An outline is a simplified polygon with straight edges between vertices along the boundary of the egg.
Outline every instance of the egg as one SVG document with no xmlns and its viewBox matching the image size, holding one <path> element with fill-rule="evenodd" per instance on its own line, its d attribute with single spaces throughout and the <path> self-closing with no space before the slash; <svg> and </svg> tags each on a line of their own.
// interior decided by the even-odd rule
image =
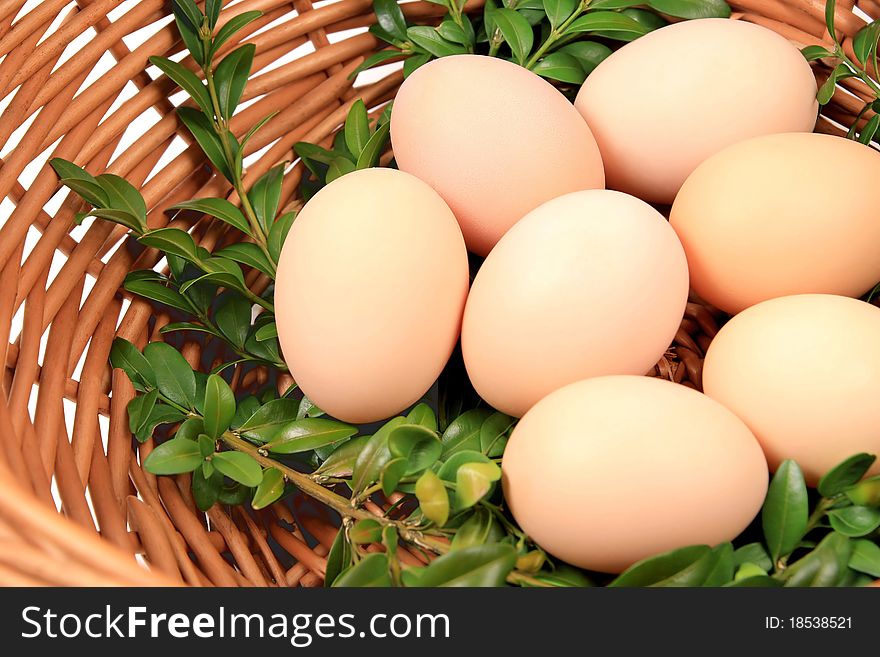
<svg viewBox="0 0 880 657">
<path fill-rule="evenodd" d="M 562 386 L 584 378 L 608 374 L 646 374 L 666 351 L 682 320 L 688 293 L 688 274 L 683 250 L 667 221 L 654 208 L 635 198 L 615 191 L 589 190 L 568 194 L 541 205 L 516 224 L 498 243 L 477 273 L 466 305 L 462 331 L 462 349 L 467 372 L 477 392 L 492 406 L 510 415 L 519 416 L 545 395 Z"/>
<path fill-rule="evenodd" d="M 630 43 L 609 56 L 590 74 L 577 96 L 575 104 L 593 131 L 603 158 L 608 187 L 630 193 L 650 202 L 670 204 L 687 176 L 708 156 L 735 142 L 758 135 L 792 131 L 812 131 L 817 118 L 816 83 L 808 63 L 793 44 L 769 29 L 742 21 L 723 19 L 702 19 L 677 23 L 654 31 Z"/>
<path fill-rule="evenodd" d="M 692 389 L 665 380 L 633 376 L 609 376 L 584 380 L 561 388 L 537 403 L 518 423 L 505 450 L 502 467 L 504 498 L 520 527 L 545 550 L 557 558 L 586 569 L 616 573 L 647 556 L 693 544 L 714 545 L 734 538 L 747 527 L 761 508 L 768 485 L 768 469 L 759 445 L 745 424 L 722 405 Z"/>
<path fill-rule="evenodd" d="M 685 182 L 673 206 L 670 220 L 687 253 L 693 290 L 705 300 L 732 314 L 766 299 L 801 293 L 827 293 L 859 297 L 880 279 L 880 196 L 875 192 L 880 175 L 880 153 L 854 141 L 828 135 L 805 133 L 788 133 L 754 138 L 728 147 L 702 163 Z"/>
<path fill-rule="evenodd" d="M 589 128 L 569 101 L 549 83 L 528 70 L 505 60 L 475 55 L 459 55 L 439 58 L 417 69 L 404 81 L 395 98 L 390 127 L 394 154 L 399 168 L 419 177 L 440 193 L 458 218 L 469 250 L 484 257 L 499 239 L 521 217 L 545 201 L 572 191 L 604 187 L 604 173 L 598 148 Z"/>
<path fill-rule="evenodd" d="M 861 301 L 841 296 L 808 294 L 783 297 L 765 301 L 745 310 L 730 320 L 712 341 L 706 355 L 702 377 L 705 393 L 733 411 L 750 427 L 762 445 L 771 469 L 775 470 L 784 459 L 794 459 L 800 466 L 808 483 L 815 486 L 822 475 L 844 459 L 862 451 L 880 455 L 880 424 L 876 418 L 880 394 L 880 308 Z M 870 473 L 880 474 L 880 465 L 874 465 Z"/>
<path fill-rule="evenodd" d="M 450 209 L 432 189 L 412 175 L 391 169 L 379 168 L 355 171 L 333 181 L 309 200 L 294 222 L 282 248 L 275 287 L 275 311 L 280 344 L 290 373 L 310 400 L 332 416 L 351 423 L 366 423 L 390 417 L 416 402 L 436 380 L 457 342 L 469 281 L 467 253 L 459 227 Z"/>
</svg>

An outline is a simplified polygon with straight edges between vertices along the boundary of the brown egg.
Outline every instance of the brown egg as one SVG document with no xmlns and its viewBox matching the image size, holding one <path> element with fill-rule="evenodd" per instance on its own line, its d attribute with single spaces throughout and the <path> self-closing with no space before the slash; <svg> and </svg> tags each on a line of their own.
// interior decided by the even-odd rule
<svg viewBox="0 0 880 657">
<path fill-rule="evenodd" d="M 777 298 L 763 302 L 745 310 L 729 321 L 714 338 L 707 352 L 703 372 L 703 383 L 706 394 L 728 407 L 748 425 L 761 443 L 772 471 L 785 459 L 794 459 L 801 467 L 809 484 L 815 485 L 821 476 L 842 460 L 862 451 L 880 456 L 880 424 L 877 413 L 880 396 L 880 308 L 861 301 L 841 296 L 808 294 Z M 880 464 L 876 464 L 871 473 L 880 473 Z"/>
<path fill-rule="evenodd" d="M 389 418 L 418 400 L 432 385 L 446 363 L 457 340 L 469 281 L 467 254 L 461 232 L 449 208 L 435 192 L 414 176 L 391 169 L 377 168 L 352 172 L 330 183 L 309 200 L 293 224 L 282 250 L 276 279 L 275 304 L 279 340 L 292 376 L 311 400 L 329 414 L 347 422 L 364 423 Z"/>
<path fill-rule="evenodd" d="M 812 131 L 817 118 L 816 83 L 809 65 L 794 45 L 769 29 L 743 21 L 723 19 L 704 19 L 682 22 L 658 29 L 612 53 L 591 73 L 578 94 L 575 104 L 590 126 L 599 146 L 605 166 L 607 186 L 656 203 L 671 203 L 683 182 L 699 163 L 726 146 L 757 135 L 793 131 Z"/>
<path fill-rule="evenodd" d="M 604 187 L 604 173 L 598 149 L 589 128 L 568 100 L 546 81 L 530 71 L 504 60 L 476 55 L 460 55 L 440 58 L 424 65 L 406 79 L 395 98 L 391 121 L 391 137 L 399 169 L 416 175 L 437 190 L 457 216 L 469 250 L 485 256 L 503 234 L 525 214 L 547 200 L 572 191 Z"/>
<path fill-rule="evenodd" d="M 762 136 L 730 146 L 698 166 L 682 188 L 673 206 L 670 220 L 686 251 L 694 291 L 707 301 L 732 314 L 769 298 L 802 293 L 828 293 L 859 297 L 880 279 L 880 196 L 875 192 L 880 175 L 880 153 L 855 141 L 809 132 Z"/>
<path fill-rule="evenodd" d="M 714 545 L 734 538 L 746 528 L 761 508 L 768 485 L 768 469 L 759 445 L 745 424 L 722 405 L 692 389 L 661 379 L 631 376 L 610 376 L 590 379 L 561 388 L 536 404 L 518 423 L 506 448 L 502 463 L 504 497 L 520 527 L 551 555 L 585 569 L 617 573 L 647 556 L 693 544 Z"/>
<path fill-rule="evenodd" d="M 681 322 L 688 294 L 688 273 L 683 250 L 667 221 L 649 205 L 631 196 L 607 190 L 587 190 L 566 195 L 545 203 L 518 222 L 499 242 L 479 269 L 467 302 L 462 329 L 462 349 L 468 373 L 478 393 L 494 407 L 510 415 L 521 416 L 538 400 L 561 386 L 587 377 L 611 374 L 644 374 L 654 366 L 671 342 Z"/>
</svg>

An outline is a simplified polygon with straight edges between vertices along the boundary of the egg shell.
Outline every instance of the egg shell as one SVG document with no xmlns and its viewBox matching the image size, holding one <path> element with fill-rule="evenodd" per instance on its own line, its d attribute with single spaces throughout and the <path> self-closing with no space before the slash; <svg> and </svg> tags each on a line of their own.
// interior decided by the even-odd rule
<svg viewBox="0 0 880 657">
<path fill-rule="evenodd" d="M 768 468 L 758 443 L 744 423 L 722 405 L 692 389 L 665 380 L 632 376 L 606 376 L 580 381 L 560 389 L 540 401 L 517 423 L 505 451 L 502 467 L 504 497 L 521 528 L 550 554 L 579 567 L 616 574 L 645 557 L 692 544 L 714 545 L 734 538 L 746 528 L 761 508 L 768 485 Z"/>
<path fill-rule="evenodd" d="M 680 324 L 688 298 L 688 274 L 684 252 L 668 222 L 657 211 L 634 197 L 604 189 L 571 193 L 548 202 L 528 214 L 505 235 L 484 262 L 476 276 L 466 306 L 462 332 L 463 355 L 468 374 L 478 393 L 493 407 L 518 417 L 545 395 L 562 386 L 587 377 L 611 374 L 644 374 L 655 365 L 669 345 Z"/>
<path fill-rule="evenodd" d="M 436 380 L 457 341 L 469 280 L 468 260 L 463 238 L 452 213 L 436 192 L 411 175 L 391 169 L 379 168 L 355 171 L 333 181 L 309 200 L 294 222 L 283 247 L 277 272 L 275 302 L 279 339 L 289 371 L 311 401 L 332 416 L 355 424 L 376 421 L 396 414 L 418 400 Z"/>
<path fill-rule="evenodd" d="M 575 105 L 591 127 L 603 157 L 608 187 L 628 192 L 650 202 L 670 204 L 684 181 L 700 162 L 726 146 L 757 135 L 793 131 L 812 131 L 817 118 L 816 83 L 809 65 L 795 46 L 769 29 L 742 21 L 723 19 L 702 19 L 681 22 L 653 31 L 613 53 L 590 74 L 578 94 Z"/>
<path fill-rule="evenodd" d="M 833 136 L 808 133 L 789 133 L 754 138 L 726 148 L 700 165 L 688 179 L 673 204 L 670 221 L 686 249 L 694 291 L 708 302 L 732 314 L 769 298 L 802 293 L 828 293 L 859 297 L 880 279 L 880 197 L 876 192 L 880 171 L 880 153 L 853 141 Z"/>
<path fill-rule="evenodd" d="M 395 98 L 391 121 L 391 138 L 398 167 L 419 177 L 440 193 L 458 218 L 469 250 L 484 256 L 516 221 L 543 202 L 571 191 L 604 187 L 604 174 L 600 154 L 589 128 L 568 100 L 549 83 L 522 67 L 500 59 L 474 55 L 458 55 L 437 59 L 419 68 L 405 80 Z"/>
<path fill-rule="evenodd" d="M 880 395 L 880 308 L 858 300 L 834 295 L 795 295 L 766 301 L 747 309 L 730 320 L 712 340 L 704 362 L 703 383 L 706 394 L 728 407 L 748 425 L 761 443 L 772 471 L 785 459 L 793 459 L 800 465 L 809 484 L 815 485 L 826 472 L 843 460 L 859 452 L 880 454 L 880 424 L 876 418 Z M 880 465 L 874 465 L 870 473 L 880 474 Z"/>
</svg>

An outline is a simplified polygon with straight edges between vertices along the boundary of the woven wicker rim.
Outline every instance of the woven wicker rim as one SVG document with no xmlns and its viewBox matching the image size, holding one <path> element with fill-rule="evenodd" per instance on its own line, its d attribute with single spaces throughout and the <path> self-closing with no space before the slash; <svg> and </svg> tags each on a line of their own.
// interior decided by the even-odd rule
<svg viewBox="0 0 880 657">
<path fill-rule="evenodd" d="M 140 299 L 129 300 L 119 287 L 128 270 L 155 266 L 158 253 L 118 248 L 126 231 L 102 220 L 75 232 L 72 217 L 82 206 L 71 196 L 51 211 L 58 179 L 45 162 L 50 154 L 74 161 L 96 174 L 109 170 L 142 187 L 152 228 L 169 223 L 164 209 L 188 197 L 232 196 L 228 183 L 214 174 L 192 144 L 151 176 L 175 139 L 188 139 L 167 99 L 175 88 L 164 76 L 154 81 L 146 72 L 150 54 L 172 56 L 183 49 L 172 26 L 154 27 L 168 16 L 170 3 L 160 0 L 134 2 L 111 22 L 107 17 L 123 0 L 46 0 L 19 17 L 26 0 L 0 0 L 0 94 L 10 100 L 0 119 L 0 144 L 17 143 L 0 166 L 0 195 L 14 204 L 0 226 L 0 335 L 5 364 L 0 407 L 0 585 L 75 585 L 320 586 L 336 527 L 330 512 L 300 496 L 251 516 L 240 509 L 231 514 L 217 506 L 205 514 L 197 511 L 185 476 L 156 478 L 139 467 L 154 445 L 133 443 L 124 408 L 135 392 L 123 372 L 109 370 L 108 353 L 117 334 L 140 346 L 158 338 L 169 317 Z M 292 145 L 299 140 L 328 143 L 357 97 L 376 109 L 392 98 L 403 77 L 398 70 L 367 86 L 353 87 L 348 75 L 382 44 L 363 30 L 332 41 L 328 36 L 374 23 L 370 0 L 340 0 L 315 8 L 309 0 L 244 0 L 225 7 L 219 22 L 255 8 L 265 13 L 222 50 L 226 52 L 245 40 L 257 44 L 254 71 L 243 98 L 255 100 L 231 121 L 237 136 L 271 111 L 280 112 L 248 146 L 247 155 L 267 149 L 247 170 L 246 185 L 280 161 L 293 161 Z M 734 18 L 767 26 L 801 46 L 830 42 L 824 23 L 824 0 L 733 0 Z M 718 316 L 710 309 L 692 302 L 670 350 L 653 374 L 700 389 L 702 355 L 717 330 Z M 870 94 L 860 80 L 843 80 L 819 120 L 816 131 L 842 135 Z M 880 17 L 880 1 L 838 2 L 836 21 L 850 53 L 854 34 L 867 22 L 862 16 Z M 221 222 L 198 217 L 192 231 L 198 243 L 212 250 L 231 238 Z M 148 111 L 159 112 L 160 119 L 130 146 L 116 153 L 135 118 Z M 415 1 L 402 6 L 410 20 L 435 23 L 444 11 L 436 4 Z M 282 204 L 294 208 L 302 169 L 297 164 L 285 178 Z M 150 25 L 156 32 L 131 52 L 122 37 Z M 307 42 L 315 51 L 270 70 L 263 70 Z M 88 43 L 55 69 L 68 45 L 92 28 Z M 116 61 L 110 70 L 82 86 L 105 53 Z M 189 341 L 182 351 L 191 364 L 204 364 L 201 345 Z M 26 189 L 18 180 L 33 162 L 43 167 Z M 260 383 L 259 370 L 234 382 L 239 389 Z M 77 404 L 72 428 L 65 423 L 64 400 Z M 246 281 L 257 292 L 269 282 L 256 271 Z M 56 256 L 65 260 L 60 272 L 49 281 L 50 266 Z M 820 62 L 813 67 L 821 85 L 830 71 Z M 23 311 L 23 330 L 13 329 L 18 311 Z M 471 0 L 465 10 L 479 10 L 484 0 Z M 130 82 L 138 91 L 129 97 L 120 96 Z M 417 564 L 421 556 L 405 553 L 403 558 Z M 26 248 L 26 237 L 39 236 Z"/>
</svg>

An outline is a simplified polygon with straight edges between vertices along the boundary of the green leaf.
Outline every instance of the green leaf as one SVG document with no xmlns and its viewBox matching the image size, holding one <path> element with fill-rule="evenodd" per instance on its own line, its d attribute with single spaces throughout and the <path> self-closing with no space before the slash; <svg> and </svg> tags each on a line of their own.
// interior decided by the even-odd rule
<svg viewBox="0 0 880 657">
<path fill-rule="evenodd" d="M 877 48 L 878 37 L 880 37 L 880 20 L 875 20 L 862 28 L 858 31 L 853 39 L 852 45 L 855 54 L 859 62 L 866 64 L 872 57 Z"/>
<path fill-rule="evenodd" d="M 850 537 L 860 537 L 868 535 L 880 526 L 880 510 L 862 506 L 851 506 L 829 511 L 828 515 L 831 525 L 837 532 Z"/>
<path fill-rule="evenodd" d="M 870 118 L 859 134 L 859 142 L 865 145 L 869 145 L 877 132 L 878 128 L 880 125 L 880 115 L 876 114 Z"/>
<path fill-rule="evenodd" d="M 611 54 L 611 48 L 595 41 L 577 41 L 565 45 L 557 51 L 573 57 L 578 61 L 585 75 L 588 75 Z"/>
<path fill-rule="evenodd" d="M 337 156 L 331 163 L 328 168 L 325 180 L 327 184 L 340 177 L 355 170 L 355 163 L 344 156 Z"/>
<path fill-rule="evenodd" d="M 696 545 L 674 550 L 639 561 L 625 571 L 607 586 L 612 587 L 646 587 L 701 586 L 712 571 L 714 566 L 713 549 L 704 545 Z"/>
<path fill-rule="evenodd" d="M 349 531 L 349 537 L 352 542 L 356 544 L 367 544 L 381 541 L 382 535 L 382 526 L 377 519 L 366 518 L 357 521 Z"/>
<path fill-rule="evenodd" d="M 876 460 L 876 456 L 865 453 L 859 453 L 845 460 L 833 468 L 820 479 L 816 490 L 824 497 L 829 498 L 842 493 L 848 488 L 861 480 Z"/>
<path fill-rule="evenodd" d="M 244 346 L 251 324 L 251 318 L 252 306 L 250 301 L 236 294 L 230 294 L 218 308 L 214 317 L 214 323 L 223 335 L 234 345 L 240 348 Z"/>
<path fill-rule="evenodd" d="M 443 482 L 432 470 L 426 470 L 418 479 L 415 486 L 415 494 L 418 500 L 422 513 L 438 527 L 442 527 L 448 520 L 450 508 L 449 497 Z"/>
<path fill-rule="evenodd" d="M 814 45 L 803 47 L 801 52 L 808 62 L 828 57 L 832 57 L 834 54 L 823 47 Z"/>
<path fill-rule="evenodd" d="M 431 55 L 427 54 L 414 54 L 404 60 L 403 69 L 404 78 L 406 78 L 413 73 L 413 72 L 426 63 L 431 60 Z"/>
<path fill-rule="evenodd" d="M 351 486 L 355 494 L 359 494 L 371 484 L 378 481 L 381 470 L 387 462 L 391 460 L 392 456 L 388 445 L 391 432 L 397 427 L 405 423 L 405 418 L 397 417 L 390 420 L 373 435 L 360 452 L 354 466 L 353 471 Z"/>
<path fill-rule="evenodd" d="M 457 481 L 457 473 L 459 468 L 468 463 L 491 463 L 491 460 L 485 455 L 477 451 L 463 450 L 448 457 L 438 471 L 438 476 L 445 481 L 453 482 Z"/>
<path fill-rule="evenodd" d="M 418 404 L 410 410 L 406 417 L 407 424 L 414 424 L 424 427 L 432 432 L 436 432 L 438 428 L 436 415 L 431 407 L 427 404 L 423 402 Z"/>
<path fill-rule="evenodd" d="M 268 468 L 263 472 L 262 479 L 260 483 L 255 490 L 251 505 L 253 509 L 258 510 L 265 508 L 272 504 L 282 497 L 284 492 L 285 484 L 284 478 L 281 472 L 274 468 Z"/>
<path fill-rule="evenodd" d="M 557 564 L 553 572 L 540 572 L 535 578 L 554 586 L 565 587 L 592 587 L 593 583 L 585 573 L 579 569 L 573 567 L 566 564 Z"/>
<path fill-rule="evenodd" d="M 447 457 L 452 454 L 463 450 L 472 451 L 479 451 L 481 447 L 480 442 L 480 435 L 482 424 L 492 415 L 492 411 L 483 408 L 467 411 L 452 421 L 442 435 L 443 451 L 442 456 Z"/>
<path fill-rule="evenodd" d="M 124 371 L 136 389 L 141 390 L 156 387 L 156 376 L 151 365 L 141 352 L 130 342 L 124 338 L 116 337 L 113 342 L 109 356 L 112 367 L 120 369 Z"/>
<path fill-rule="evenodd" d="M 98 176 L 95 179 L 107 196 L 108 208 L 122 211 L 135 218 L 141 232 L 146 230 L 147 209 L 146 204 L 140 192 L 128 181 L 116 175 L 104 173 Z"/>
<path fill-rule="evenodd" d="M 386 496 L 390 495 L 396 490 L 399 483 L 406 473 L 408 464 L 406 458 L 402 457 L 395 457 L 390 460 L 382 467 L 379 477 L 383 492 Z"/>
<path fill-rule="evenodd" d="M 285 425 L 296 419 L 296 413 L 300 404 L 294 399 L 283 398 L 273 400 L 262 405 L 238 428 L 241 434 L 247 438 L 268 442 L 274 439 Z"/>
<path fill-rule="evenodd" d="M 398 5 L 396 0 L 374 0 L 373 5 L 373 9 L 376 15 L 377 22 L 380 27 L 391 36 L 401 41 L 405 41 L 407 37 L 407 31 L 406 20 L 401 9 Z"/>
<path fill-rule="evenodd" d="M 211 374 L 207 380 L 204 404 L 204 425 L 206 433 L 212 438 L 217 438 L 228 429 L 235 413 L 236 405 L 234 394 L 225 380 L 217 374 Z"/>
<path fill-rule="evenodd" d="M 213 30 L 216 26 L 220 13 L 222 4 L 222 0 L 206 0 L 205 5 L 205 14 L 208 19 L 208 25 Z"/>
<path fill-rule="evenodd" d="M 218 500 L 221 504 L 237 506 L 247 503 L 252 494 L 252 487 L 244 486 L 236 482 L 230 486 L 224 486 L 219 490 Z"/>
<path fill-rule="evenodd" d="M 282 247 L 289 231 L 296 217 L 296 212 L 288 212 L 283 214 L 274 222 L 270 228 L 268 236 L 268 250 L 275 263 L 278 263 Z"/>
<path fill-rule="evenodd" d="M 836 42 L 835 21 L 835 16 L 836 0 L 826 0 L 825 5 L 825 20 L 827 29 L 833 40 Z"/>
<path fill-rule="evenodd" d="M 327 557 L 327 562 L 324 583 L 324 587 L 331 587 L 339 575 L 343 571 L 351 566 L 352 558 L 351 547 L 346 537 L 346 531 L 343 526 L 337 533 Z"/>
<path fill-rule="evenodd" d="M 275 275 L 275 267 L 268 259 L 265 254 L 259 246 L 250 242 L 241 242 L 232 244 L 216 252 L 214 256 L 226 258 L 256 269 L 261 272 L 274 279 Z"/>
<path fill-rule="evenodd" d="M 218 500 L 223 484 L 223 475 L 214 469 L 209 462 L 203 461 L 203 467 L 194 469 L 193 473 L 191 487 L 196 506 L 202 511 L 206 511 L 212 507 Z M 207 474 L 205 471 L 204 465 L 209 466 Z"/>
<path fill-rule="evenodd" d="M 383 553 L 371 553 L 352 566 L 340 573 L 333 583 L 332 587 L 390 587 L 392 583 L 387 556 Z"/>
<path fill-rule="evenodd" d="M 477 545 L 481 545 L 496 541 L 504 534 L 498 528 L 492 512 L 485 508 L 479 507 L 474 509 L 465 522 L 458 528 L 453 537 L 450 547 L 450 551 L 454 551 Z"/>
<path fill-rule="evenodd" d="M 144 348 L 144 355 L 155 373 L 157 386 L 161 394 L 170 400 L 186 408 L 195 409 L 196 384 L 195 376 L 191 367 L 183 356 L 172 346 L 163 342 L 151 342 Z"/>
<path fill-rule="evenodd" d="M 204 65 L 206 61 L 204 48 L 199 33 L 202 15 L 198 8 L 192 0 L 173 0 L 172 7 L 178 29 L 185 44 L 197 63 Z"/>
<path fill-rule="evenodd" d="M 195 73 L 175 61 L 159 56 L 152 56 L 148 60 L 158 68 L 170 79 L 188 94 L 206 114 L 212 114 L 212 105 L 208 89 Z"/>
<path fill-rule="evenodd" d="M 179 331 L 193 331 L 205 333 L 216 337 L 220 337 L 214 331 L 203 325 L 192 322 L 176 322 L 165 325 L 160 329 L 160 333 L 164 334 Z"/>
<path fill-rule="evenodd" d="M 582 84 L 586 77 L 586 74 L 577 59 L 573 56 L 564 52 L 554 52 L 537 62 L 532 70 L 542 77 L 563 82 L 570 84 Z"/>
<path fill-rule="evenodd" d="M 186 418 L 185 414 L 173 407 L 166 404 L 158 403 L 151 408 L 143 424 L 139 428 L 135 436 L 138 441 L 142 443 L 151 438 L 157 426 L 164 424 L 170 424 L 179 422 Z"/>
<path fill-rule="evenodd" d="M 176 111 L 181 120 L 196 140 L 199 146 L 217 170 L 229 181 L 233 181 L 232 171 L 224 153 L 222 145 L 211 123 L 201 111 L 188 107 L 178 107 Z"/>
<path fill-rule="evenodd" d="M 248 11 L 233 17 L 218 30 L 213 41 L 212 54 L 217 52 L 231 37 L 253 21 L 262 16 L 262 11 Z"/>
<path fill-rule="evenodd" d="M 181 424 L 174 437 L 188 439 L 197 442 L 200 434 L 204 433 L 204 426 L 202 420 L 199 418 L 194 417 L 188 419 Z"/>
<path fill-rule="evenodd" d="M 183 311 L 191 313 L 193 309 L 185 297 L 174 289 L 160 283 L 142 280 L 126 281 L 123 287 L 128 291 L 144 298 L 152 300 Z"/>
<path fill-rule="evenodd" d="M 505 41 L 510 46 L 515 61 L 523 66 L 533 46 L 534 38 L 532 27 L 524 17 L 514 10 L 506 8 L 499 8 L 492 13 L 496 26 L 500 29 Z"/>
<path fill-rule="evenodd" d="M 344 127 L 344 137 L 346 145 L 353 156 L 357 159 L 365 147 L 371 135 L 370 132 L 367 110 L 363 100 L 359 98 L 352 104 L 347 116 Z"/>
<path fill-rule="evenodd" d="M 832 532 L 827 535 L 814 550 L 785 569 L 781 575 L 786 587 L 825 587 L 838 586 L 849 573 L 848 566 L 852 552 L 852 542 L 845 536 L 836 532 Z"/>
<path fill-rule="evenodd" d="M 440 456 L 442 449 L 442 445 L 437 437 L 436 432 L 422 425 L 409 423 L 409 417 L 407 423 L 399 425 L 390 432 L 388 445 L 392 456 L 405 459 L 407 464 L 404 474 L 408 475 L 420 472 L 432 466 Z"/>
<path fill-rule="evenodd" d="M 647 10 L 635 8 L 628 8 L 621 11 L 622 14 L 631 18 L 645 27 L 650 32 L 665 26 L 669 24 L 668 21 L 656 13 Z"/>
<path fill-rule="evenodd" d="M 138 395 L 131 399 L 126 408 L 129 420 L 129 426 L 131 433 L 136 435 L 140 433 L 145 425 L 158 399 L 158 390 L 154 390 L 142 395 Z"/>
<path fill-rule="evenodd" d="M 414 44 L 428 53 L 436 57 L 442 57 L 457 54 L 462 54 L 466 53 L 466 49 L 459 44 L 453 43 L 445 39 L 439 34 L 435 28 L 427 26 L 412 26 L 407 29 L 407 36 Z"/>
<path fill-rule="evenodd" d="M 860 539 L 852 542 L 852 553 L 848 564 L 850 568 L 859 572 L 865 573 L 873 577 L 880 578 L 880 547 L 875 542 L 865 539 Z"/>
<path fill-rule="evenodd" d="M 497 457 L 502 455 L 508 439 L 509 433 L 515 424 L 516 420 L 510 416 L 502 413 L 494 413 L 482 423 L 480 430 L 480 451 L 490 457 Z"/>
<path fill-rule="evenodd" d="M 360 436 L 344 443 L 337 447 L 324 461 L 316 471 L 316 474 L 328 477 L 345 477 L 351 475 L 358 456 L 371 438 L 371 436 Z"/>
<path fill-rule="evenodd" d="M 475 40 L 475 36 L 472 25 L 466 16 L 462 16 L 462 26 L 455 23 L 452 19 L 448 18 L 444 19 L 437 28 L 437 32 L 448 41 L 465 46 L 472 46 Z"/>
<path fill-rule="evenodd" d="M 791 553 L 806 533 L 809 512 L 807 490 L 802 471 L 794 461 L 787 460 L 782 463 L 771 481 L 762 511 L 762 524 L 767 546 L 769 547 L 771 558 L 774 563 L 781 557 Z"/>
<path fill-rule="evenodd" d="M 93 176 L 84 169 L 73 163 L 61 158 L 54 158 L 50 160 L 50 164 L 58 175 L 60 182 L 68 187 L 78 194 L 88 203 L 96 207 L 106 207 L 109 202 L 106 193 Z"/>
<path fill-rule="evenodd" d="M 732 10 L 727 3 L 722 0 L 647 0 L 646 4 L 657 11 L 670 16 L 688 19 L 713 18 L 729 18 Z"/>
<path fill-rule="evenodd" d="M 180 438 L 174 438 L 159 445 L 148 455 L 144 462 L 144 468 L 153 474 L 160 475 L 170 475 L 191 472 L 197 469 L 203 461 L 198 444 L 192 441 Z"/>
<path fill-rule="evenodd" d="M 830 101 L 833 96 L 838 78 L 837 72 L 839 68 L 835 68 L 827 79 L 818 90 L 817 96 L 817 100 L 820 105 L 825 105 Z"/>
<path fill-rule="evenodd" d="M 231 52 L 220 62 L 215 71 L 214 76 L 217 89 L 218 103 L 222 118 L 227 120 L 231 118 L 241 99 L 252 67 L 256 46 L 252 43 L 248 43 Z"/>
<path fill-rule="evenodd" d="M 365 59 L 363 63 L 356 68 L 354 72 L 350 75 L 350 79 L 355 79 L 358 75 L 364 71 L 386 63 L 392 60 L 398 60 L 405 57 L 399 50 L 394 49 L 390 49 L 377 52 Z"/>
<path fill-rule="evenodd" d="M 880 476 L 875 476 L 864 480 L 846 491 L 846 497 L 855 504 L 865 506 L 880 507 Z"/>
<path fill-rule="evenodd" d="M 279 113 L 278 111 L 274 111 L 259 121 L 253 126 L 248 131 L 242 139 L 240 146 L 242 152 L 245 148 L 245 147 L 257 132 Z"/>
<path fill-rule="evenodd" d="M 390 123 L 384 123 L 378 127 L 376 131 L 371 135 L 357 159 L 356 164 L 356 169 L 361 169 L 370 168 L 377 165 L 380 157 L 388 142 L 388 138 L 390 133 Z"/>
<path fill-rule="evenodd" d="M 737 549 L 734 553 L 734 562 L 736 566 L 740 566 L 745 563 L 751 563 L 756 565 L 762 569 L 765 573 L 770 571 L 773 567 L 773 564 L 763 545 L 759 543 L 751 543 Z"/>
<path fill-rule="evenodd" d="M 574 13 L 578 8 L 579 4 L 579 0 L 543 0 L 543 9 L 550 23 L 551 28 L 555 30 L 560 25 Z"/>
<path fill-rule="evenodd" d="M 243 293 L 247 290 L 240 267 L 233 261 L 220 257 L 210 257 L 201 261 L 200 265 L 203 270 L 207 272 L 200 280 L 207 280 L 212 281 L 228 289 L 239 291 Z M 180 290 L 183 294 L 185 285 L 181 285 Z M 193 284 L 199 281 L 187 282 Z"/>
<path fill-rule="evenodd" d="M 273 453 L 282 454 L 290 454 L 307 451 L 339 442 L 356 434 L 357 428 L 347 424 L 334 420 L 319 418 L 305 418 L 290 422 L 281 428 L 270 443 L 265 444 L 264 448 Z"/>
<path fill-rule="evenodd" d="M 190 234 L 183 230 L 175 228 L 166 227 L 148 231 L 138 238 L 140 242 L 146 246 L 158 249 L 163 252 L 172 254 L 191 262 L 197 262 L 199 258 L 198 248 Z"/>
<path fill-rule="evenodd" d="M 472 462 L 461 465 L 456 472 L 456 500 L 458 509 L 471 507 L 490 492 L 492 488 L 492 484 L 501 479 L 501 469 L 494 463 L 476 463 Z"/>
<path fill-rule="evenodd" d="M 190 210 L 218 218 L 237 229 L 246 235 L 250 235 L 250 227 L 245 217 L 240 209 L 229 201 L 222 198 L 203 198 L 201 199 L 195 199 L 174 205 L 169 208 L 175 210 Z"/>
<path fill-rule="evenodd" d="M 204 433 L 200 433 L 197 437 L 197 441 L 199 445 L 200 451 L 203 457 L 208 457 L 213 455 L 216 450 L 216 444 L 215 439 Z"/>
<path fill-rule="evenodd" d="M 212 458 L 212 463 L 224 475 L 248 487 L 255 487 L 261 483 L 263 477 L 261 465 L 249 455 L 241 452 L 226 451 L 215 454 Z"/>
<path fill-rule="evenodd" d="M 589 6 L 591 10 L 606 9 L 623 9 L 646 4 L 646 0 L 592 0 Z"/>
<path fill-rule="evenodd" d="M 515 567 L 517 554 L 515 548 L 507 544 L 496 543 L 472 546 L 451 552 L 436 559 L 424 569 L 419 579 L 419 585 L 425 587 L 499 587 L 505 584 L 506 578 Z"/>
<path fill-rule="evenodd" d="M 268 233 L 270 226 L 274 223 L 279 207 L 283 181 L 284 163 L 275 166 L 257 180 L 248 195 L 258 220 L 264 231 Z"/>
<path fill-rule="evenodd" d="M 636 38 L 647 33 L 647 28 L 628 16 L 610 11 L 595 11 L 586 14 L 574 20 L 565 31 L 564 35 L 571 35 L 583 33 L 595 33 L 600 32 L 604 35 L 608 34 L 615 35 L 614 38 Z"/>
<path fill-rule="evenodd" d="M 734 550 L 733 545 L 729 542 L 725 542 L 714 548 L 712 556 L 712 565 L 701 585 L 705 587 L 719 587 L 733 580 L 735 568 L 734 561 Z"/>
<path fill-rule="evenodd" d="M 254 335 L 257 341 L 263 342 L 278 337 L 277 325 L 274 321 L 263 325 L 255 331 Z"/>
</svg>

